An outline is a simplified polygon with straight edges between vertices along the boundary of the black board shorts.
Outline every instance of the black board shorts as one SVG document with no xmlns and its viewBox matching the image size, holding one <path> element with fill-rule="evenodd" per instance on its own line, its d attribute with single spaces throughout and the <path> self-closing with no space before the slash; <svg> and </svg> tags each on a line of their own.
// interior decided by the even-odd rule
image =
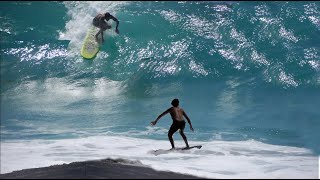
<svg viewBox="0 0 320 180">
<path fill-rule="evenodd" d="M 185 121 L 181 121 L 173 120 L 173 123 L 170 128 L 169 133 L 173 133 L 172 134 L 174 133 L 179 129 L 183 131 L 185 127 L 186 122 Z"/>
<path fill-rule="evenodd" d="M 95 17 L 92 22 L 92 24 L 96 27 L 100 27 L 100 22 L 98 21 L 100 21 L 99 17 Z"/>
<path fill-rule="evenodd" d="M 92 23 L 95 27 L 103 29 L 104 30 L 112 28 L 111 27 L 107 22 L 103 21 L 102 20 L 100 24 L 99 20 L 100 21 L 98 18 L 94 18 Z"/>
</svg>

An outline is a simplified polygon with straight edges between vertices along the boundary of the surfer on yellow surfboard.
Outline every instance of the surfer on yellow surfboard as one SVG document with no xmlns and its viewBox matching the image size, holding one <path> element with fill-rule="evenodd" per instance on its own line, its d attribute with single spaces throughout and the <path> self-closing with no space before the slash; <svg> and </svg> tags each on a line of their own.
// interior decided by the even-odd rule
<svg viewBox="0 0 320 180">
<path fill-rule="evenodd" d="M 104 41 L 103 32 L 108 29 L 111 29 L 111 26 L 105 21 L 109 21 L 111 19 L 117 23 L 115 31 L 118 35 L 119 34 L 119 30 L 118 29 L 119 23 L 118 19 L 111 15 L 111 14 L 107 12 L 103 14 L 99 14 L 94 17 L 92 24 L 96 27 L 100 28 L 99 32 L 95 35 L 96 40 L 98 41 L 98 37 L 100 33 L 102 37 L 102 44 Z"/>
</svg>

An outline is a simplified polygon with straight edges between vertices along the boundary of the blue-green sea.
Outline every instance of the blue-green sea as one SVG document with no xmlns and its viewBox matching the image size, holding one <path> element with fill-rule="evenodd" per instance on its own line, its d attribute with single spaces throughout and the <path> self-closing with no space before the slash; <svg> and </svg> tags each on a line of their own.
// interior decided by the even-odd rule
<svg viewBox="0 0 320 180">
<path fill-rule="evenodd" d="M 320 130 L 320 3 L 316 1 L 126 1 L 7 1 L 0 2 L 1 96 L 1 174 L 18 170 L 93 159 L 120 158 L 144 164 L 158 170 L 165 170 L 211 178 L 319 178 Z M 173 98 L 178 98 L 182 107 L 192 121 L 194 133 L 186 123 L 185 133 L 190 145 L 204 145 L 200 150 L 177 151 L 154 154 L 154 150 L 171 148 L 167 134 L 172 122 L 170 115 L 163 116 L 155 127 L 149 124 L 170 107 Z M 115 22 L 110 20 L 111 29 L 104 32 L 105 41 L 93 61 L 81 58 L 80 51 L 83 41 L 95 15 L 109 12 L 119 20 L 119 34 L 115 33 Z M 184 142 L 177 132 L 174 137 L 176 147 L 184 147 Z"/>
</svg>

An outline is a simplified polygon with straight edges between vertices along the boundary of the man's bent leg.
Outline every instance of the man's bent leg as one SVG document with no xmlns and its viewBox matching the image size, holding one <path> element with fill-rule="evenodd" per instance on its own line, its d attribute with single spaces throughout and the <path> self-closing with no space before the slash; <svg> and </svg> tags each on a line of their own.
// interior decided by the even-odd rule
<svg viewBox="0 0 320 180">
<path fill-rule="evenodd" d="M 96 41 L 98 41 L 98 37 L 101 32 L 102 34 L 102 29 L 100 29 L 98 33 L 95 35 Z"/>
<path fill-rule="evenodd" d="M 168 137 L 171 144 L 173 150 L 175 148 L 173 138 L 172 137 L 173 135 L 178 129 L 177 125 L 174 123 L 173 123 L 170 128 L 168 133 Z"/>
<path fill-rule="evenodd" d="M 183 139 L 185 143 L 187 148 L 189 148 L 189 145 L 187 141 L 187 138 L 184 133 L 183 130 L 179 129 L 181 130 L 179 132 Z"/>
<path fill-rule="evenodd" d="M 174 134 L 169 131 L 168 136 L 169 140 L 171 144 L 173 150 L 175 148 L 174 143 L 173 136 L 172 138 L 173 135 Z"/>
</svg>

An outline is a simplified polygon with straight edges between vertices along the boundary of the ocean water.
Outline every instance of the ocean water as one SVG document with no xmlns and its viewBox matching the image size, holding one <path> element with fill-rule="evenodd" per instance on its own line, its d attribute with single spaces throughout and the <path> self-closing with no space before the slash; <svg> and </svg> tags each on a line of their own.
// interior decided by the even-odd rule
<svg viewBox="0 0 320 180">
<path fill-rule="evenodd" d="M 71 2 L 25 2 L 12 1 L 0 3 L 1 63 L 1 174 L 18 170 L 86 160 L 110 158 L 121 158 L 139 162 L 157 169 L 214 178 L 319 178 L 320 127 L 320 3 L 315 1 L 287 2 L 214 2 L 198 1 L 164 2 Z M 190 145 L 203 145 L 202 149 L 156 153 L 152 150 L 166 150 L 171 148 L 166 134 L 172 122 L 169 114 L 165 116 L 152 128 L 149 123 L 169 107 L 173 98 L 178 98 L 181 106 L 189 116 L 195 130 L 191 132 L 187 123 L 185 132 Z M 120 20 L 118 36 L 114 31 L 115 22 L 110 21 L 114 29 L 105 32 L 105 42 L 95 60 L 85 60 L 80 55 L 81 46 L 92 19 L 98 13 L 108 11 Z M 174 137 L 176 147 L 184 147 L 182 139 L 177 132 Z"/>
</svg>

